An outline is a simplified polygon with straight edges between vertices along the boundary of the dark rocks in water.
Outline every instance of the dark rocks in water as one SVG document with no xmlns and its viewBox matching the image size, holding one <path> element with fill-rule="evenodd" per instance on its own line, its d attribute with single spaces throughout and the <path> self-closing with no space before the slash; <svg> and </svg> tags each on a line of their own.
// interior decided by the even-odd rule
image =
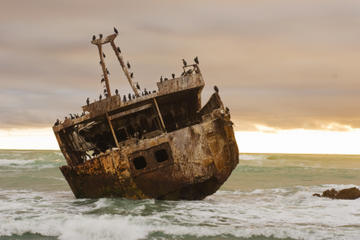
<svg viewBox="0 0 360 240">
<path fill-rule="evenodd" d="M 358 188 L 354 187 L 352 188 L 344 189 L 338 192 L 337 197 L 336 195 L 337 199 L 351 199 L 351 200 L 355 199 L 360 198 L 360 190 Z"/>
<path fill-rule="evenodd" d="M 353 200 L 359 198 L 360 198 L 360 191 L 358 188 L 354 187 L 353 188 L 349 188 L 340 190 L 341 191 L 336 191 L 334 188 L 329 190 L 324 191 L 321 195 L 317 193 L 313 194 L 313 196 L 320 197 L 325 197 L 333 199 L 340 199 Z"/>
</svg>

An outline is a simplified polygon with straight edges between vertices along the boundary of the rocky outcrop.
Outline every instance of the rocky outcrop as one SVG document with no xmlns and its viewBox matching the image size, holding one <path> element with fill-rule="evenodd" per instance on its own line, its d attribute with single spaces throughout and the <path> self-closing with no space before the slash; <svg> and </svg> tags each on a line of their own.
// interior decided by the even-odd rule
<svg viewBox="0 0 360 240">
<path fill-rule="evenodd" d="M 336 191 L 334 188 L 332 189 L 327 190 L 322 193 L 322 195 L 321 195 L 317 193 L 313 194 L 313 196 L 320 197 L 325 197 L 333 199 L 340 199 L 353 200 L 359 198 L 360 198 L 360 191 L 358 188 L 354 187 L 353 188 L 349 188 L 340 190 L 341 191 Z"/>
</svg>

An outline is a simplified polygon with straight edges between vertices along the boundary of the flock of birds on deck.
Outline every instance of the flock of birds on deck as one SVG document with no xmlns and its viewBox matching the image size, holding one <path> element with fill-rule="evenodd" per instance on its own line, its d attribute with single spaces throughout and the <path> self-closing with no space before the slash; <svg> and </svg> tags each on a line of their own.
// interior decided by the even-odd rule
<svg viewBox="0 0 360 240">
<path fill-rule="evenodd" d="M 138 97 L 134 94 L 128 93 L 128 95 L 123 95 L 123 97 L 122 101 L 124 102 L 129 101 Z M 183 67 L 198 65 L 199 65 L 199 60 L 197 56 L 194 59 L 195 64 L 191 65 L 187 65 L 187 61 L 184 59 L 182 59 Z M 143 91 L 141 91 L 141 95 L 144 96 L 148 95 L 152 93 L 156 93 L 156 90 L 151 91 L 147 91 L 145 87 Z M 85 115 L 85 111 L 81 115 L 77 114 L 69 114 L 70 118 L 71 119 L 75 119 L 81 117 Z M 185 72 L 185 68 L 183 72 L 181 76 L 191 75 L 192 74 L 194 70 L 190 69 L 186 71 Z M 168 78 L 161 76 L 160 78 L 160 82 L 166 81 L 169 79 Z M 103 85 L 104 89 L 104 97 L 108 97 L 107 89 Z M 126 66 L 128 70 L 131 70 L 131 66 L 129 62 L 127 62 Z M 86 104 L 90 106 L 90 99 L 89 96 L 86 100 Z M 57 119 L 55 123 L 55 126 L 60 124 L 61 123 L 59 119 Z M 110 75 L 109 69 L 105 68 L 106 75 Z M 139 83 L 136 83 L 136 89 L 141 90 Z M 105 78 L 104 76 L 101 80 L 101 84 L 105 83 Z M 130 74 L 130 78 L 134 78 L 134 74 L 132 71 Z M 119 95 L 119 92 L 117 88 L 115 91 L 115 95 Z M 121 54 L 121 50 L 120 47 L 117 47 L 117 51 Z M 115 34 L 118 34 L 118 30 L 114 27 L 114 30 Z M 103 34 L 99 34 L 99 39 L 103 39 Z M 94 41 L 96 40 L 96 36 L 94 35 L 93 34 L 92 39 Z M 102 99 L 102 94 L 100 94 L 99 97 L 99 101 L 103 100 Z M 173 73 L 171 75 L 173 79 L 177 76 Z M 103 52 L 101 57 L 106 58 L 105 52 L 104 54 Z M 218 90 L 217 86 L 214 86 L 215 91 L 218 92 Z M 102 65 L 102 61 L 100 60 L 99 64 Z M 65 120 L 65 122 L 68 118 L 66 115 Z"/>
</svg>

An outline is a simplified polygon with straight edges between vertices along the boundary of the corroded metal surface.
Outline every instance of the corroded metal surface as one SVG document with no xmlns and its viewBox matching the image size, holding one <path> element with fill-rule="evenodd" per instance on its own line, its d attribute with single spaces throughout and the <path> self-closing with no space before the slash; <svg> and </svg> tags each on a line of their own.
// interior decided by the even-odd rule
<svg viewBox="0 0 360 240">
<path fill-rule="evenodd" d="M 74 167 L 64 166 L 61 169 L 76 197 L 124 197 L 134 199 L 152 198 L 163 199 L 201 199 L 215 192 L 225 181 L 238 163 L 238 151 L 233 132 L 232 125 L 227 116 L 218 111 L 213 113 L 212 119 L 199 124 L 150 139 L 144 140 L 133 146 L 126 147 L 121 150 L 114 150 Z M 171 155 L 168 160 L 158 163 L 152 155 L 154 149 L 165 144 L 169 146 Z M 144 169 L 138 170 L 134 167 L 132 159 L 136 157 L 138 152 L 148 152 L 145 156 L 149 163 Z"/>
<path fill-rule="evenodd" d="M 114 41 L 117 35 L 117 30 L 116 33 L 103 38 L 101 34 L 97 40 L 94 35 L 92 43 L 98 47 L 105 86 L 105 98 L 91 103 L 88 99 L 81 116 L 70 114 L 70 118 L 66 117 L 62 123 L 58 119 L 53 129 L 60 148 L 68 164 L 60 168 L 74 194 L 77 198 L 122 197 L 133 199 L 151 198 L 176 200 L 181 199 L 201 199 L 215 192 L 224 183 L 238 163 L 238 150 L 230 117 L 229 109 L 224 107 L 216 86 L 215 92 L 202 108 L 201 103 L 201 92 L 205 84 L 198 63 L 198 58 L 194 59 L 196 64 L 187 65 L 184 60 L 183 72 L 179 78 L 172 74 L 173 79 L 161 78 L 157 84 L 158 90 L 150 92 L 145 89 L 139 96 L 140 85 L 132 83 L 132 74 L 129 73 L 130 65 L 123 60 L 120 49 L 116 47 Z M 111 95 L 107 69 L 104 60 L 102 45 L 110 43 L 135 94 L 126 96 L 121 97 L 118 91 Z"/>
</svg>

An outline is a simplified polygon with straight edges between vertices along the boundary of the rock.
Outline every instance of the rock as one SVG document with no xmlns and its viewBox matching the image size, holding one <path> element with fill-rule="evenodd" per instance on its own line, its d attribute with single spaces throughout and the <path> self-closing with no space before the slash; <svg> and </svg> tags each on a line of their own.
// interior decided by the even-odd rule
<svg viewBox="0 0 360 240">
<path fill-rule="evenodd" d="M 360 198 L 360 190 L 358 188 L 354 187 L 352 188 L 344 189 L 338 192 L 337 196 L 336 194 L 336 199 L 348 199 L 353 200 L 359 198 Z"/>
<path fill-rule="evenodd" d="M 339 191 L 337 191 L 333 188 L 329 190 L 324 191 L 321 195 L 317 193 L 313 194 L 313 196 L 320 197 L 325 197 L 333 199 L 340 199 L 353 200 L 359 198 L 360 198 L 360 191 L 358 188 L 354 187 L 353 188 L 343 189 Z"/>
<path fill-rule="evenodd" d="M 337 197 L 336 196 L 338 193 L 334 188 L 333 189 L 324 191 L 322 195 L 322 197 L 325 197 L 333 199 Z"/>
</svg>

